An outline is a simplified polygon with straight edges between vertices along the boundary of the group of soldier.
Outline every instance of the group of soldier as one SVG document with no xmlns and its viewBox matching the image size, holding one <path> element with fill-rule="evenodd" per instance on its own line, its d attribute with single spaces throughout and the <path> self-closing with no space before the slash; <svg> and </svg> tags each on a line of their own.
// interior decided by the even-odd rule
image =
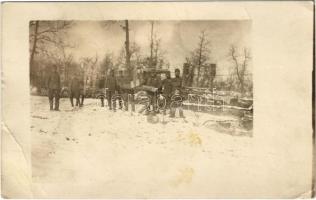
<svg viewBox="0 0 316 200">
<path fill-rule="evenodd" d="M 61 85 L 60 76 L 57 70 L 57 66 L 55 64 L 52 68 L 52 72 L 50 74 L 47 79 L 47 85 L 49 102 L 51 111 L 56 110 L 54 111 L 59 111 L 59 101 L 61 94 Z M 71 104 L 72 107 L 76 106 L 81 107 L 83 106 L 84 98 L 84 93 L 83 84 L 84 86 L 83 80 L 79 78 L 79 73 L 76 73 L 73 77 L 70 83 L 69 91 L 69 95 Z M 76 103 L 74 104 L 73 100 L 75 97 Z"/>
<path fill-rule="evenodd" d="M 179 113 L 180 117 L 184 117 L 182 107 L 178 105 L 181 104 L 181 96 L 182 80 L 179 69 L 175 69 L 175 77 L 171 79 L 170 73 L 167 73 L 165 79 L 161 80 L 160 74 L 157 75 L 152 72 L 151 77 L 144 77 L 142 84 L 157 89 L 153 91 L 147 91 L 147 94 L 149 101 L 146 107 L 146 114 L 151 112 L 156 113 L 162 108 L 164 115 L 169 108 L 170 112 L 170 117 L 175 117 L 176 109 L 179 109 Z M 132 111 L 135 111 L 134 96 L 134 92 L 124 87 L 127 79 L 121 70 L 116 78 L 114 70 L 111 70 L 107 76 L 100 76 L 98 83 L 98 89 L 103 91 L 106 90 L 106 96 L 108 103 L 109 110 L 116 111 L 116 98 L 119 102 L 119 108 L 122 109 L 128 110 L 129 102 L 132 106 Z M 53 72 L 49 75 L 47 84 L 50 110 L 59 110 L 59 102 L 61 86 L 59 73 L 57 71 L 57 66 L 53 66 Z M 70 83 L 69 92 L 70 102 L 72 107 L 76 106 L 83 107 L 84 95 L 83 88 L 84 84 L 83 80 L 79 78 L 79 74 L 75 73 Z M 165 103 L 163 107 L 159 107 L 158 99 L 164 99 Z M 102 95 L 101 100 L 101 106 L 104 107 L 104 98 Z M 74 104 L 73 100 L 75 97 L 76 103 Z M 54 104 L 54 99 L 55 101 L 55 107 Z"/>
<path fill-rule="evenodd" d="M 182 79 L 180 76 L 180 71 L 179 69 L 175 69 L 175 77 L 171 79 L 170 73 L 166 73 L 166 78 L 162 81 L 159 74 L 155 77 L 154 73 L 153 75 L 144 80 L 144 85 L 149 86 L 155 88 L 157 88 L 157 91 L 153 92 L 147 92 L 150 97 L 151 101 L 150 105 L 151 105 L 154 111 L 158 112 L 159 108 L 159 103 L 158 104 L 159 99 L 165 99 L 165 104 L 161 107 L 160 108 L 162 108 L 164 113 L 165 113 L 167 109 L 170 109 L 170 117 L 175 117 L 175 113 L 177 108 L 179 109 L 179 113 L 180 117 L 184 118 L 183 111 L 181 105 L 180 106 L 179 103 L 181 104 L 182 100 L 181 92 L 182 86 Z M 148 114 L 148 109 L 146 111 Z"/>
</svg>

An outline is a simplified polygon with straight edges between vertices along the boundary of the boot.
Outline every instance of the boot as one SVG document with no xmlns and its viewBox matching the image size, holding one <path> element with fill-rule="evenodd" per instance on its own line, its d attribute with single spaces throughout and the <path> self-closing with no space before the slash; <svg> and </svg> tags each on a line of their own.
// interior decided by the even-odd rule
<svg viewBox="0 0 316 200">
<path fill-rule="evenodd" d="M 174 118 L 175 116 L 175 112 L 176 112 L 174 108 L 171 108 L 170 111 L 170 115 L 169 116 L 170 118 Z"/>
<path fill-rule="evenodd" d="M 59 111 L 59 104 L 56 100 L 55 107 L 55 111 Z"/>
<path fill-rule="evenodd" d="M 59 98 L 55 99 L 55 111 L 59 111 L 59 99 L 57 99 Z"/>
<path fill-rule="evenodd" d="M 180 118 L 185 118 L 184 113 L 183 115 L 183 110 L 181 108 L 179 111 Z"/>
<path fill-rule="evenodd" d="M 53 101 L 51 100 L 49 100 L 50 108 L 51 112 L 53 109 Z"/>
<path fill-rule="evenodd" d="M 122 102 L 123 101 L 119 100 L 119 109 L 122 110 L 123 109 Z"/>
<path fill-rule="evenodd" d="M 104 107 L 104 99 L 101 99 L 101 107 Z"/>
<path fill-rule="evenodd" d="M 74 107 L 73 98 L 70 98 L 71 106 Z"/>
<path fill-rule="evenodd" d="M 76 98 L 76 106 L 79 106 L 80 103 L 78 102 L 80 101 L 79 98 Z"/>
</svg>

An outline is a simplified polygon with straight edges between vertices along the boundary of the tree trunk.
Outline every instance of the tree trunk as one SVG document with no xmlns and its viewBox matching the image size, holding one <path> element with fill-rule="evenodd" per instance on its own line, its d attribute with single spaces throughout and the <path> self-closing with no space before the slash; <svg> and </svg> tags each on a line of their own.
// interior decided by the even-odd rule
<svg viewBox="0 0 316 200">
<path fill-rule="evenodd" d="M 30 59 L 30 77 L 31 75 L 30 80 L 32 85 L 35 77 L 32 73 L 32 70 L 34 66 L 33 67 L 34 63 L 34 58 L 36 51 L 37 45 L 36 47 L 37 43 L 37 41 L 38 37 L 37 39 L 38 33 L 39 21 L 36 21 L 35 23 L 34 38 L 31 54 Z"/>
<path fill-rule="evenodd" d="M 204 40 L 204 36 L 202 36 L 200 46 L 199 52 L 198 65 L 198 70 L 197 83 L 198 88 L 199 86 L 200 72 L 202 61 L 201 62 L 202 57 L 202 53 Z"/>
<path fill-rule="evenodd" d="M 150 52 L 150 67 L 153 67 L 153 49 L 154 47 L 153 36 L 154 22 L 151 22 L 151 37 Z"/>
<path fill-rule="evenodd" d="M 159 46 L 158 41 L 155 48 L 154 62 L 155 69 L 156 67 L 157 69 L 158 63 L 158 56 Z"/>
<path fill-rule="evenodd" d="M 129 25 L 128 20 L 125 20 L 125 25 L 126 39 L 125 43 L 126 57 L 126 67 L 128 74 L 130 78 L 135 79 L 133 78 L 134 74 L 133 71 L 135 70 L 131 69 L 130 60 L 130 50 L 129 33 Z"/>
<path fill-rule="evenodd" d="M 240 84 L 241 94 L 243 95 L 245 91 L 244 90 L 244 80 L 240 80 Z"/>
</svg>

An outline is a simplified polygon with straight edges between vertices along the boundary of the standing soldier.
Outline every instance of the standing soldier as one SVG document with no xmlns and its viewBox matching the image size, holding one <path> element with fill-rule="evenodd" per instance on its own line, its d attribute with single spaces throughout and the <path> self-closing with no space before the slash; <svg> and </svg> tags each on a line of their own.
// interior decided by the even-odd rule
<svg viewBox="0 0 316 200">
<path fill-rule="evenodd" d="M 176 108 L 180 109 L 179 110 L 179 114 L 181 118 L 184 118 L 182 106 L 182 98 L 181 94 L 182 84 L 182 79 L 180 76 L 180 71 L 177 67 L 177 69 L 175 69 L 175 78 L 172 79 L 173 90 L 173 94 L 171 98 L 170 113 L 170 117 L 175 117 Z"/>
<path fill-rule="evenodd" d="M 177 67 L 177 69 L 175 69 L 175 78 L 172 79 L 173 87 L 174 91 L 178 89 L 179 90 L 181 90 L 182 86 L 182 78 L 180 76 L 180 71 Z"/>
<path fill-rule="evenodd" d="M 153 111 L 156 111 L 157 105 L 157 103 L 156 105 L 158 91 L 160 87 L 160 78 L 157 77 L 159 76 L 154 74 L 156 73 L 152 73 L 150 78 L 147 79 L 147 83 L 145 84 L 148 86 L 150 86 L 157 89 L 156 90 L 155 92 L 151 91 L 147 93 L 149 94 L 151 100 L 150 103 L 150 104 L 153 108 Z M 150 105 L 147 109 L 146 115 L 147 114 L 149 114 L 150 109 Z"/>
<path fill-rule="evenodd" d="M 79 106 L 80 107 L 84 106 L 83 105 L 84 100 L 85 96 L 85 89 L 86 91 L 85 85 L 85 81 L 84 70 L 82 75 L 80 72 L 79 81 L 79 88 L 80 88 L 79 92 L 80 90 L 79 95 L 79 99 L 81 95 L 81 100 Z"/>
<path fill-rule="evenodd" d="M 188 63 L 184 63 L 183 68 L 182 80 L 183 82 L 182 86 L 185 87 L 190 87 L 192 84 L 192 73 L 190 71 L 190 65 Z"/>
<path fill-rule="evenodd" d="M 107 98 L 110 111 L 111 109 L 112 111 L 112 98 L 115 94 L 116 92 L 117 94 L 118 87 L 116 78 L 114 72 L 113 68 L 110 72 L 110 73 L 106 80 L 106 86 L 108 90 L 107 91 Z M 115 112 L 116 106 L 116 102 L 114 99 L 113 104 L 113 109 Z"/>
<path fill-rule="evenodd" d="M 170 74 L 171 73 L 167 73 L 166 75 L 166 79 L 164 80 L 163 81 L 162 85 L 163 89 L 162 92 L 166 99 L 166 106 L 164 110 L 165 110 L 170 107 L 170 102 L 173 90 L 172 80 Z M 165 111 L 164 112 L 165 114 Z"/>
<path fill-rule="evenodd" d="M 103 92 L 105 88 L 105 76 L 102 74 L 98 81 L 98 89 L 100 93 L 101 107 L 104 107 L 104 94 Z"/>
<path fill-rule="evenodd" d="M 123 87 L 125 82 L 126 82 L 124 76 L 123 77 L 123 72 L 121 69 L 119 72 L 119 75 L 117 79 L 119 93 L 121 96 L 121 98 L 123 98 L 124 102 L 125 111 L 126 109 L 127 111 L 126 104 L 125 102 L 127 101 L 127 93 L 125 92 Z M 122 103 L 122 99 L 120 99 L 119 100 L 119 108 L 122 109 L 123 107 Z"/>
<path fill-rule="evenodd" d="M 53 71 L 49 76 L 47 82 L 48 94 L 50 106 L 50 110 L 60 111 L 59 110 L 59 101 L 60 87 L 61 89 L 60 82 L 60 76 L 58 72 L 57 71 L 57 66 L 55 65 L 53 65 Z M 55 108 L 53 108 L 53 104 L 55 98 Z"/>
<path fill-rule="evenodd" d="M 76 73 L 72 79 L 70 85 L 70 98 L 71 106 L 74 107 L 73 98 L 77 99 L 76 100 L 76 102 L 75 106 L 79 106 L 80 104 L 80 98 L 79 100 L 80 94 L 80 82 L 78 76 L 80 74 Z"/>
</svg>

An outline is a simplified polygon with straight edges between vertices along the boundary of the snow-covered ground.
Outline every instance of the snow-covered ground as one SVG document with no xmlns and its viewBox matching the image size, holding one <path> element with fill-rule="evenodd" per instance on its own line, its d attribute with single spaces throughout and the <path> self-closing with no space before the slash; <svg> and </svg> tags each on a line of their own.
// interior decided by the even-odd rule
<svg viewBox="0 0 316 200">
<path fill-rule="evenodd" d="M 185 110 L 186 120 L 179 118 L 174 119 L 158 114 L 155 123 L 142 114 L 121 111 L 111 112 L 105 107 L 101 108 L 96 99 L 86 99 L 84 107 L 72 109 L 70 105 L 69 99 L 61 99 L 60 112 L 50 111 L 47 97 L 32 96 L 32 114 L 32 167 L 34 192 L 37 197 L 99 197 L 130 197 L 147 198 L 154 197 L 158 198 L 169 197 L 203 198 L 212 197 L 252 197 L 256 195 L 265 193 L 264 197 L 272 197 L 280 194 L 284 196 L 297 192 L 297 186 L 293 192 L 288 186 L 295 183 L 295 177 L 293 181 L 288 177 L 289 173 L 283 171 L 283 165 L 278 161 L 279 157 L 271 148 L 265 151 L 264 161 L 265 167 L 262 167 L 262 153 L 258 153 L 257 139 L 246 134 L 234 135 L 217 129 L 216 123 L 211 120 L 228 120 L 237 121 L 234 117 L 189 112 Z M 293 163 L 298 168 L 301 163 Z M 303 183 L 302 188 L 307 188 Z M 264 192 L 269 189 L 269 194 Z M 241 134 L 244 130 L 238 130 Z"/>
</svg>

